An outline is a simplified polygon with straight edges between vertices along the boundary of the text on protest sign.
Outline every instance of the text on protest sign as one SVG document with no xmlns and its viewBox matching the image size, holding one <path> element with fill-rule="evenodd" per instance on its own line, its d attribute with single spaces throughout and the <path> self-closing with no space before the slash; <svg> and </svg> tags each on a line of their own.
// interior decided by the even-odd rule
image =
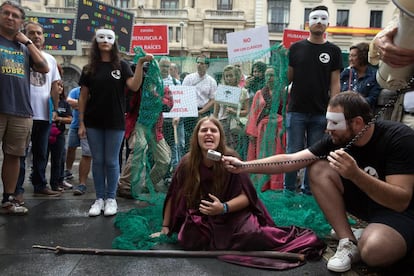
<svg viewBox="0 0 414 276">
<path fill-rule="evenodd" d="M 186 117 L 198 117 L 197 99 L 196 94 L 196 88 L 193 86 L 182 86 L 179 85 L 175 86 L 168 86 L 172 94 L 174 103 L 172 109 L 168 112 L 164 112 L 163 115 L 165 118 Z"/>
</svg>

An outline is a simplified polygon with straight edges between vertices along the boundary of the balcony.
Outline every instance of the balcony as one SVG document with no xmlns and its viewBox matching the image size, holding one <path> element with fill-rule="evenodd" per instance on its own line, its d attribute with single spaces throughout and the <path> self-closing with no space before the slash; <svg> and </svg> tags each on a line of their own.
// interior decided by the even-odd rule
<svg viewBox="0 0 414 276">
<path fill-rule="evenodd" d="M 205 10 L 205 19 L 233 20 L 244 20 L 244 11 L 223 10 L 222 10 Z"/>
<path fill-rule="evenodd" d="M 184 18 L 188 18 L 188 11 L 183 9 L 143 9 L 139 16 L 141 16 L 145 18 L 174 18 L 179 19 Z"/>
</svg>

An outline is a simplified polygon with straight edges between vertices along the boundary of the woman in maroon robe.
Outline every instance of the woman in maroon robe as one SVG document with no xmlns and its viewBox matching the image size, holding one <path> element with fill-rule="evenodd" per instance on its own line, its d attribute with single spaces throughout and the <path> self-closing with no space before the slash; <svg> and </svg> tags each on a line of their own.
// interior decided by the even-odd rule
<svg viewBox="0 0 414 276">
<path fill-rule="evenodd" d="M 225 169 L 223 163 L 207 159 L 207 151 L 211 149 L 229 155 L 237 156 L 237 153 L 226 146 L 225 136 L 220 122 L 215 117 L 205 117 L 200 119 L 192 135 L 189 153 L 184 156 L 175 173 L 164 203 L 162 231 L 156 234 L 167 234 L 178 233 L 178 241 L 185 250 L 238 250 L 242 251 L 263 250 L 273 250 L 306 254 L 307 259 L 316 259 L 320 257 L 325 247 L 324 242 L 319 239 L 313 231 L 293 226 L 289 227 L 277 227 L 263 204 L 258 198 L 255 188 L 247 174 L 232 174 Z"/>
</svg>

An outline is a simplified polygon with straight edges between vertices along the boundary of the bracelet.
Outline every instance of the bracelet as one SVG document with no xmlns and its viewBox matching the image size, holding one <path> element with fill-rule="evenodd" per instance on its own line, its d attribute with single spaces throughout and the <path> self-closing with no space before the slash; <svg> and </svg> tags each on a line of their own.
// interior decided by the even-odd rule
<svg viewBox="0 0 414 276">
<path fill-rule="evenodd" d="M 225 214 L 228 213 L 229 209 L 228 210 L 228 205 L 225 201 L 225 203 L 223 203 L 223 213 L 221 214 Z"/>
<path fill-rule="evenodd" d="M 55 109 L 51 112 L 54 112 L 58 113 L 59 112 Z"/>
<path fill-rule="evenodd" d="M 167 225 L 162 225 L 162 227 L 166 227 L 169 228 L 169 226 Z"/>
</svg>

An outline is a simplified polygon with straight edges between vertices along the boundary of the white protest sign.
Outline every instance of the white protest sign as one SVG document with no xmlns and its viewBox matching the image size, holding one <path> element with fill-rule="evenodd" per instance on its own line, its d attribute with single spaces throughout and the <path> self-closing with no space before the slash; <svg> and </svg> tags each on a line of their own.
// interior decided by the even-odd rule
<svg viewBox="0 0 414 276">
<path fill-rule="evenodd" d="M 270 48 L 268 28 L 267 25 L 252 29 L 236 32 L 226 34 L 227 43 L 228 47 L 228 59 L 230 64 L 237 62 L 253 60 L 258 58 L 258 56 L 262 57 L 264 53 L 259 53 L 262 51 Z M 269 52 L 266 56 L 270 56 Z"/>
<path fill-rule="evenodd" d="M 174 85 L 169 87 L 172 94 L 174 103 L 172 109 L 168 112 L 163 113 L 164 118 L 187 117 L 198 117 L 198 113 L 196 93 L 196 88 L 193 86 L 188 86 Z"/>
<path fill-rule="evenodd" d="M 219 85 L 216 91 L 215 98 L 216 103 L 229 105 L 237 107 L 240 103 L 241 89 L 240 87 L 223 85 Z"/>
</svg>

